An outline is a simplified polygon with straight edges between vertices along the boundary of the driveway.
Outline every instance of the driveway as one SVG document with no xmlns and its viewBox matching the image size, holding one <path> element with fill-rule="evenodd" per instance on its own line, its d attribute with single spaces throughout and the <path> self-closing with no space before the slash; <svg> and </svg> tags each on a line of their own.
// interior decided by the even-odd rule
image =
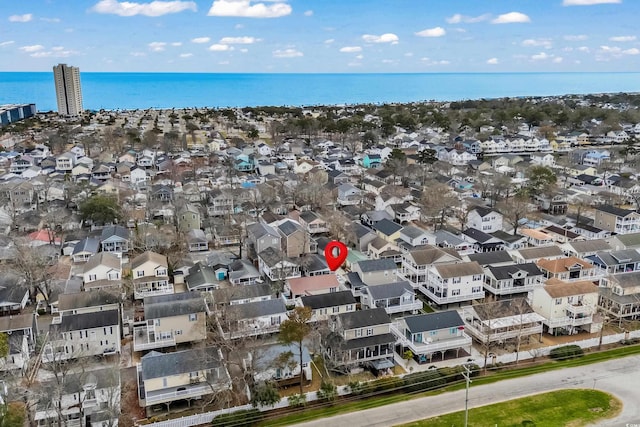
<svg viewBox="0 0 640 427">
<path fill-rule="evenodd" d="M 475 387 L 472 383 L 469 393 L 469 408 L 476 407 L 549 391 L 568 388 L 593 388 L 611 393 L 623 402 L 623 409 L 619 416 L 609 421 L 599 422 L 597 426 L 624 426 L 628 424 L 640 425 L 640 374 L 640 356 L 637 355 L 584 366 L 552 371 Z M 419 398 L 371 409 L 325 418 L 297 425 L 308 427 L 314 426 L 321 427 L 328 425 L 358 427 L 383 426 L 393 426 L 458 411 L 464 410 L 465 389 L 434 396 Z"/>
</svg>

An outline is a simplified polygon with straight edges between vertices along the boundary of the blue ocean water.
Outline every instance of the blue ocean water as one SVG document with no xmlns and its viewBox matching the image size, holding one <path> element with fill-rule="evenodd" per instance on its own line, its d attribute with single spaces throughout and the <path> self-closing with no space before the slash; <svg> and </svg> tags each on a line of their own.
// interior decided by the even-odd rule
<svg viewBox="0 0 640 427">
<path fill-rule="evenodd" d="M 221 74 L 183 73 L 114 73 L 82 72 L 81 77 L 84 105 L 85 109 L 127 109 L 205 107 L 233 107 L 269 105 L 284 105 L 297 106 L 420 101 L 428 100 L 449 101 L 467 99 L 617 92 L 640 92 L 640 73 L 439 73 L 417 74 Z M 0 103 L 35 103 L 39 111 L 55 110 L 56 104 L 52 72 L 0 72 Z"/>
</svg>

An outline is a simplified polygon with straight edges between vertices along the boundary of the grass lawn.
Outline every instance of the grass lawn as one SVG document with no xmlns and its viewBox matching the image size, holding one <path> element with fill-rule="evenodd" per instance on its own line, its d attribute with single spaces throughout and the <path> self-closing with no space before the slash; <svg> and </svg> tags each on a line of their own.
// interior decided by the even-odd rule
<svg viewBox="0 0 640 427">
<path fill-rule="evenodd" d="M 528 426 L 532 427 L 553 426 L 567 426 L 578 427 L 616 416 L 621 411 L 622 403 L 611 395 L 597 390 L 588 390 L 573 389 L 562 390 L 541 394 L 476 408 L 469 410 L 469 425 L 473 427 L 484 426 Z M 403 427 L 441 427 L 460 426 L 464 425 L 464 411 L 462 411 L 403 425 Z"/>
</svg>

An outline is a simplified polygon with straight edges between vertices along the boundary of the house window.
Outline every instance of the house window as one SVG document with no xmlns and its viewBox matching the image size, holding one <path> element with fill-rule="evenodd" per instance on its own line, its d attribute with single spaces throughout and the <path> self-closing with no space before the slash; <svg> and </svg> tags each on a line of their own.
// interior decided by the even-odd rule
<svg viewBox="0 0 640 427">
<path fill-rule="evenodd" d="M 363 333 L 362 329 L 357 329 L 353 332 L 355 332 L 355 337 L 358 338 L 358 337 L 362 337 Z"/>
<path fill-rule="evenodd" d="M 456 296 L 460 295 L 460 289 L 453 289 L 451 292 L 451 296 Z"/>
<path fill-rule="evenodd" d="M 461 278 L 459 277 L 455 278 L 453 278 L 452 282 L 453 284 L 457 284 L 461 283 Z"/>
<path fill-rule="evenodd" d="M 475 286 L 477 287 L 472 287 L 472 293 L 477 293 L 481 292 L 481 289 L 483 289 L 479 286 Z"/>
<path fill-rule="evenodd" d="M 454 327 L 450 328 L 450 334 L 453 335 L 457 335 L 458 331 L 458 328 L 457 327 Z"/>
<path fill-rule="evenodd" d="M 89 275 L 88 278 L 89 281 L 93 281 L 97 280 L 97 276 L 94 274 L 93 275 Z"/>
<path fill-rule="evenodd" d="M 175 335 L 182 335 L 182 330 L 176 330 L 174 331 Z"/>
<path fill-rule="evenodd" d="M 163 387 L 166 388 L 167 386 L 167 378 L 163 378 L 162 381 Z"/>
<path fill-rule="evenodd" d="M 562 298 L 558 298 L 555 300 L 555 304 L 558 305 L 562 304 Z"/>
<path fill-rule="evenodd" d="M 272 316 L 271 319 L 271 326 L 280 325 L 281 321 L 281 318 L 278 316 Z"/>
<path fill-rule="evenodd" d="M 472 279 L 473 281 L 482 280 L 482 275 L 473 275 Z"/>
<path fill-rule="evenodd" d="M 347 305 L 346 310 L 347 311 L 353 311 L 353 305 Z"/>
<path fill-rule="evenodd" d="M 437 335 L 437 331 L 433 330 L 431 331 L 430 332 L 430 336 L 435 336 Z"/>
<path fill-rule="evenodd" d="M 137 274 L 137 277 L 144 277 L 144 271 L 142 270 L 138 270 L 136 274 Z"/>
<path fill-rule="evenodd" d="M 372 336 L 374 331 L 373 328 L 367 328 L 366 332 L 367 336 Z"/>
<path fill-rule="evenodd" d="M 340 308 L 338 307 L 333 307 L 332 310 L 333 313 L 338 313 L 340 312 Z"/>
<path fill-rule="evenodd" d="M 189 314 L 189 320 L 190 322 L 198 320 L 197 319 L 197 313 L 191 313 L 193 314 Z"/>
<path fill-rule="evenodd" d="M 331 287 L 330 289 L 329 287 L 329 292 L 332 293 L 337 291 L 337 288 L 335 287 Z"/>
</svg>

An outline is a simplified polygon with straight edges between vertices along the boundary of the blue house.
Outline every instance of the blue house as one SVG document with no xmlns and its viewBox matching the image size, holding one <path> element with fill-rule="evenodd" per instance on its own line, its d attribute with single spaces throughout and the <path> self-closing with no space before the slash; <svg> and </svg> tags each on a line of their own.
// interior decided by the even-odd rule
<svg viewBox="0 0 640 427">
<path fill-rule="evenodd" d="M 239 154 L 236 158 L 234 163 L 234 167 L 237 171 L 246 172 L 251 172 L 254 170 L 255 166 L 253 158 L 245 154 Z"/>
<path fill-rule="evenodd" d="M 378 154 L 367 154 L 363 157 L 362 162 L 362 166 L 366 168 L 377 168 L 382 167 L 382 160 L 380 155 Z"/>
</svg>

